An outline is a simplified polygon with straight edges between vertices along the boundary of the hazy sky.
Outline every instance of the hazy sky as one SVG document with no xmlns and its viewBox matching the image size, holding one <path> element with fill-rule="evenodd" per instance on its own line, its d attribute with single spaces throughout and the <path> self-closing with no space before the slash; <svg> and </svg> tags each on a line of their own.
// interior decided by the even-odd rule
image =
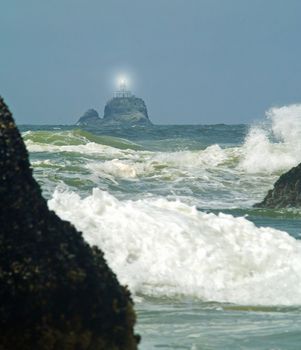
<svg viewBox="0 0 301 350">
<path fill-rule="evenodd" d="M 0 17 L 0 92 L 11 108 L 18 123 L 55 124 L 59 123 L 66 124 L 75 122 L 87 108 L 96 108 L 102 116 L 105 102 L 112 95 L 118 74 L 128 75 L 132 92 L 146 101 L 152 121 L 159 124 L 220 123 L 245 123 L 263 117 L 265 110 L 271 106 L 301 102 L 301 0 L 43 0 L 1 0 Z"/>
</svg>

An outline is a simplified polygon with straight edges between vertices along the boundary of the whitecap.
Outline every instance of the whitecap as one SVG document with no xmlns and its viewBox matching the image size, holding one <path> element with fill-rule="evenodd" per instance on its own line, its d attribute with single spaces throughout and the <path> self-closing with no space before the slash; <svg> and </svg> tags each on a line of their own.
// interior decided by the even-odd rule
<svg viewBox="0 0 301 350">
<path fill-rule="evenodd" d="M 253 305 L 288 305 L 301 304 L 301 252 L 300 243 L 286 233 L 272 228 L 259 228 L 243 217 L 236 218 L 230 215 L 199 212 L 195 207 L 185 204 L 178 200 L 170 202 L 164 198 L 148 198 L 135 201 L 131 200 L 119 200 L 107 192 L 95 188 L 91 195 L 83 199 L 74 192 L 64 192 L 56 191 L 49 203 L 49 208 L 55 210 L 64 220 L 69 220 L 81 231 L 88 242 L 101 248 L 104 252 L 106 258 L 122 283 L 128 285 L 132 293 L 161 297 L 189 296 L 203 300 Z"/>
</svg>

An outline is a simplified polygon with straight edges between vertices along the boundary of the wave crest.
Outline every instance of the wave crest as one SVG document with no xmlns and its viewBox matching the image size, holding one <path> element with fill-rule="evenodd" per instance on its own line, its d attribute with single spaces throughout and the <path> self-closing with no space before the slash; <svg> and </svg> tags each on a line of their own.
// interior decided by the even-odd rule
<svg viewBox="0 0 301 350">
<path fill-rule="evenodd" d="M 91 143 L 101 145 L 113 147 L 119 149 L 130 149 L 134 150 L 141 149 L 139 145 L 125 139 L 111 136 L 100 136 L 96 135 L 84 130 L 78 129 L 72 129 L 74 130 L 56 131 L 47 131 L 43 130 L 33 131 L 28 131 L 23 133 L 23 137 L 30 151 L 35 152 L 34 146 L 39 146 L 41 151 L 45 150 L 46 151 L 50 149 L 55 149 L 58 151 L 64 151 L 65 148 L 62 146 L 74 146 L 87 145 Z M 53 148 L 50 146 L 57 146 Z"/>
<path fill-rule="evenodd" d="M 64 219 L 69 220 L 82 232 L 87 241 L 100 247 L 105 253 L 106 258 L 122 283 L 127 284 L 133 293 L 161 297 L 189 296 L 213 301 L 253 305 L 286 305 L 301 304 L 301 253 L 300 244 L 286 233 L 270 228 L 258 228 L 252 223 L 244 218 L 235 218 L 230 215 L 199 212 L 195 207 L 187 205 L 179 201 L 169 201 L 163 198 L 150 198 L 136 201 L 128 200 L 120 201 L 108 193 L 95 188 L 91 195 L 83 199 L 73 192 L 61 192 L 57 189 L 49 203 L 49 207 L 54 210 Z"/>
</svg>

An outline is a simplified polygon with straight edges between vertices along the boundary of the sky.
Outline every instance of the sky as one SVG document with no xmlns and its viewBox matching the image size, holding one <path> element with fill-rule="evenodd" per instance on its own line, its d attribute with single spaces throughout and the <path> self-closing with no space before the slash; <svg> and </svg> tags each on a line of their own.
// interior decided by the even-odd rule
<svg viewBox="0 0 301 350">
<path fill-rule="evenodd" d="M 117 88 L 116 79 L 121 75 L 127 77 L 129 87 L 135 95 L 145 100 L 151 120 L 156 124 L 207 124 L 224 123 L 228 124 L 247 123 L 263 118 L 266 110 L 271 107 L 301 102 L 301 0 L 44 0 L 1 0 L 0 23 L 0 93 L 13 111 L 17 124 L 73 124 L 88 108 L 95 108 L 101 116 L 106 102 Z"/>
</svg>

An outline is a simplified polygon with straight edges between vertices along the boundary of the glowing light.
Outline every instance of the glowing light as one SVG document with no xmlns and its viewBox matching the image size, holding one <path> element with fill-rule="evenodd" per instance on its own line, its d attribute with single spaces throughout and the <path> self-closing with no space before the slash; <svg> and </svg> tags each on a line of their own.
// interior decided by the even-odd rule
<svg viewBox="0 0 301 350">
<path fill-rule="evenodd" d="M 120 89 L 121 87 L 124 88 L 128 87 L 128 79 L 124 76 L 119 76 L 117 80 L 117 84 Z"/>
</svg>

